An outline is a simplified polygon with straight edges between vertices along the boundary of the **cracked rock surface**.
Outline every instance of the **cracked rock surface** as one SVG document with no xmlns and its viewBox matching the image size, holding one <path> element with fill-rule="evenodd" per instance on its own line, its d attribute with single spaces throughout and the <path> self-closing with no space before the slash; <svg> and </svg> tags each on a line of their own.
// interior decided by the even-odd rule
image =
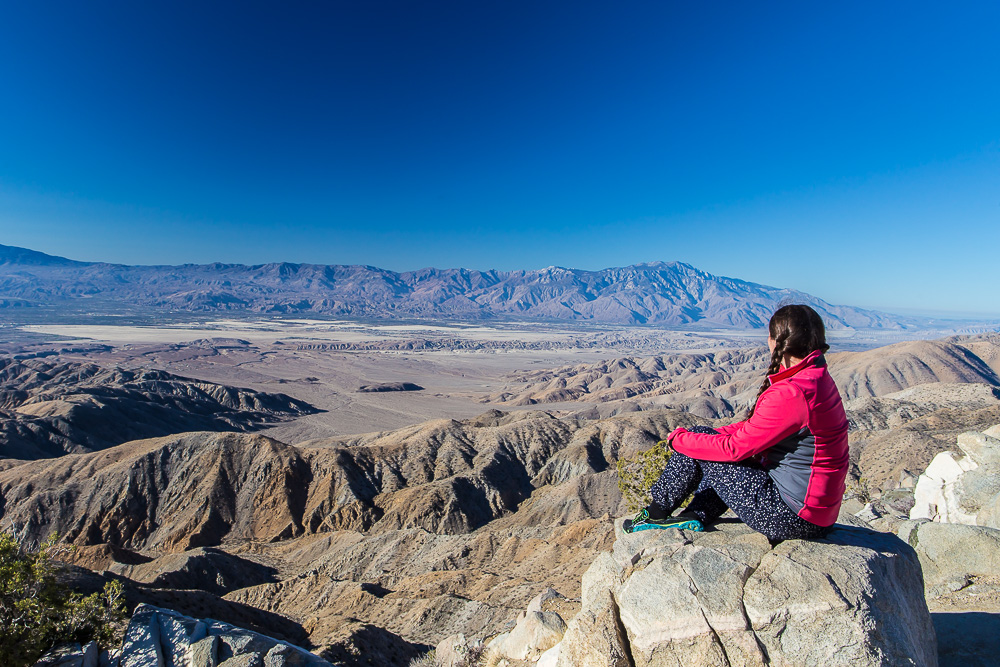
<svg viewBox="0 0 1000 667">
<path fill-rule="evenodd" d="M 126 630 L 118 667 L 231 667 L 246 666 L 269 667 L 334 667 L 331 663 L 301 649 L 266 636 L 213 620 L 200 620 L 188 617 L 169 610 L 141 604 L 135 611 Z"/>
<path fill-rule="evenodd" d="M 583 609 L 570 623 L 559 649 L 559 667 L 579 664 L 578 656 L 589 656 L 588 665 L 633 665 L 637 667 L 675 665 L 864 665 L 937 665 L 935 634 L 923 595 L 921 568 L 914 550 L 899 538 L 858 525 L 838 525 L 825 540 L 789 540 L 772 547 L 764 537 L 740 523 L 723 523 L 704 533 L 670 530 L 649 530 L 626 536 L 617 522 L 614 552 L 595 561 L 583 580 Z"/>
</svg>

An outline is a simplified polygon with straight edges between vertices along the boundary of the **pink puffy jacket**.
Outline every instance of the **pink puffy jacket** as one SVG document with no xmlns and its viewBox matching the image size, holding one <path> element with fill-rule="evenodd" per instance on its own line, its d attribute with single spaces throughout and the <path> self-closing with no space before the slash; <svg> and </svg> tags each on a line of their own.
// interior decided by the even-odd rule
<svg viewBox="0 0 1000 667">
<path fill-rule="evenodd" d="M 679 428 L 671 436 L 674 450 L 695 459 L 722 462 L 735 462 L 759 455 L 762 463 L 777 486 L 783 499 L 801 518 L 821 526 L 830 526 L 836 521 L 843 496 L 848 468 L 848 423 L 840 396 L 820 351 L 815 351 L 798 364 L 769 376 L 770 385 L 761 396 L 751 419 L 718 429 L 719 434 L 695 434 Z"/>
</svg>

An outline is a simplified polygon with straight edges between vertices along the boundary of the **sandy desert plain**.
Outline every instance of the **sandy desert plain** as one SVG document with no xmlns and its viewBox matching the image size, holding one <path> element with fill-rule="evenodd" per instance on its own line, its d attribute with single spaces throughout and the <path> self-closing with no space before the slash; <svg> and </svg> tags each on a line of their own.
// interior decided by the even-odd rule
<svg viewBox="0 0 1000 667">
<path fill-rule="evenodd" d="M 177 321 L 160 325 L 108 324 L 98 320 L 84 324 L 10 324 L 0 330 L 0 353 L 36 355 L 56 351 L 61 359 L 132 368 L 154 368 L 191 378 L 268 392 L 280 392 L 305 401 L 323 411 L 269 429 L 266 434 L 286 442 L 393 429 L 430 419 L 474 417 L 487 409 L 482 400 L 509 387 L 512 372 L 588 363 L 624 356 L 645 356 L 675 352 L 693 353 L 763 346 L 766 336 L 762 331 L 728 330 L 675 330 L 651 328 L 554 324 L 472 324 L 456 322 L 388 323 L 338 320 L 233 318 Z M 936 338 L 955 331 L 861 331 L 850 329 L 828 332 L 833 351 L 868 349 L 900 341 Z M 420 391 L 357 392 L 362 385 L 411 382 L 424 388 Z M 592 404 L 579 400 L 566 408 L 576 412 Z M 514 409 L 559 409 L 559 403 Z"/>
</svg>

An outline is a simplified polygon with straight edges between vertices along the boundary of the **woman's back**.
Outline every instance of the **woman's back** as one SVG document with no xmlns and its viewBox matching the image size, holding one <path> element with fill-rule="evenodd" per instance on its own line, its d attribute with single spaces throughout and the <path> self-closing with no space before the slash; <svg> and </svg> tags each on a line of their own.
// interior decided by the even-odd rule
<svg viewBox="0 0 1000 667">
<path fill-rule="evenodd" d="M 786 375 L 791 369 L 772 378 L 772 386 L 767 392 L 780 392 L 786 396 L 786 401 L 803 402 L 803 421 L 799 430 L 768 449 L 764 454 L 768 464 L 769 473 L 781 491 L 783 498 L 800 517 L 819 525 L 830 525 L 836 521 L 844 491 L 849 462 L 848 437 L 848 424 L 843 404 L 836 386 L 828 371 L 823 354 L 815 353 L 805 360 L 801 369 Z"/>
</svg>

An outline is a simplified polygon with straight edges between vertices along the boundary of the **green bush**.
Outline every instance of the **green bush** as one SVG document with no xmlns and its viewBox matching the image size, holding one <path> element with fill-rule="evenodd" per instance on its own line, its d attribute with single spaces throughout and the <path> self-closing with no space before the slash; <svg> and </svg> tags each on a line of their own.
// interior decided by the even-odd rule
<svg viewBox="0 0 1000 667">
<path fill-rule="evenodd" d="M 30 667 L 47 651 L 59 643 L 96 641 L 106 648 L 117 642 L 125 615 L 122 584 L 116 581 L 108 582 L 101 593 L 95 593 L 86 597 L 72 591 L 56 579 L 56 566 L 51 559 L 57 548 L 55 535 L 33 548 L 17 535 L 9 532 L 0 532 L 0 664 L 10 667 Z"/>
<path fill-rule="evenodd" d="M 631 457 L 619 459 L 617 463 L 618 485 L 629 512 L 633 513 L 650 504 L 651 498 L 649 491 L 652 486 L 658 479 L 671 455 L 672 451 L 665 440 L 657 442 L 654 446 Z"/>
</svg>

